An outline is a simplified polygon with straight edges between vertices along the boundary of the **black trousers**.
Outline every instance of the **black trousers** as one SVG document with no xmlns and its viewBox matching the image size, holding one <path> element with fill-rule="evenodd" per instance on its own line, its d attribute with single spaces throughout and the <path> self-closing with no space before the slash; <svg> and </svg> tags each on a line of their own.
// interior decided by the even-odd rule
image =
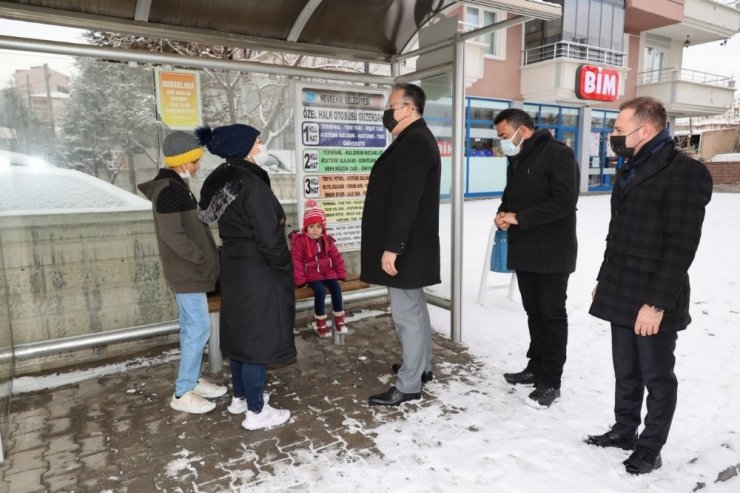
<svg viewBox="0 0 740 493">
<path fill-rule="evenodd" d="M 547 274 L 516 271 L 517 278 L 524 308 L 527 314 L 530 337 L 530 345 L 527 354 L 529 361 L 527 368 L 536 375 L 536 385 L 560 388 L 563 369 L 566 359 L 566 350 L 568 334 L 568 325 L 566 309 L 567 287 L 569 274 Z"/>
<path fill-rule="evenodd" d="M 674 352 L 678 333 L 660 331 L 654 336 L 640 336 L 635 334 L 633 329 L 612 324 L 612 352 L 616 383 L 615 388 L 615 412 L 616 424 L 613 430 L 621 436 L 628 437 L 634 435 L 641 422 L 641 413 L 644 391 L 647 387 L 648 395 L 646 400 L 647 412 L 644 422 L 644 428 L 638 439 L 637 446 L 642 446 L 659 453 L 666 442 L 676 407 L 677 397 L 677 380 L 674 373 L 675 359 Z"/>
</svg>

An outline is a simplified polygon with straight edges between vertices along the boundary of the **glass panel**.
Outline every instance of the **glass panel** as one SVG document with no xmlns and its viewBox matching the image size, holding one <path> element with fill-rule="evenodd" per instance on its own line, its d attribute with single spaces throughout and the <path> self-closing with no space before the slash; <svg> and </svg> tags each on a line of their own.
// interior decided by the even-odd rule
<svg viewBox="0 0 740 493">
<path fill-rule="evenodd" d="M 465 12 L 465 31 L 469 31 L 480 27 L 479 14 L 479 8 L 467 6 Z"/>
<path fill-rule="evenodd" d="M 563 25 L 562 41 L 574 41 L 576 36 L 576 20 L 577 0 L 565 0 L 563 4 L 563 15 L 562 19 Z"/>
<path fill-rule="evenodd" d="M 470 101 L 470 105 L 468 109 L 468 120 L 486 121 L 491 127 L 493 124 L 493 120 L 496 114 L 502 110 L 508 108 L 509 104 L 506 102 L 474 99 Z"/>
<path fill-rule="evenodd" d="M 604 113 L 599 111 L 593 111 L 592 114 L 591 123 L 591 127 L 594 128 L 602 128 L 604 125 Z"/>
<path fill-rule="evenodd" d="M 541 125 L 558 125 L 558 118 L 559 108 L 557 107 L 546 106 L 542 105 L 540 111 Z"/>
<path fill-rule="evenodd" d="M 451 75 L 444 75 L 422 80 L 420 84 L 427 96 L 427 102 L 424 116 L 440 147 L 442 166 L 440 193 L 441 197 L 446 198 L 451 196 L 452 170 L 452 153 L 453 149 L 452 136 L 452 92 Z M 452 253 L 451 222 L 451 208 L 449 200 L 443 200 L 440 206 L 439 228 L 440 247 L 441 283 L 436 285 L 425 288 L 425 291 L 446 300 L 451 300 L 451 257 Z"/>
<path fill-rule="evenodd" d="M 485 52 L 486 54 L 495 55 L 496 53 L 496 33 L 492 32 L 485 35 L 483 40 L 486 45 Z M 484 13 L 484 25 L 490 25 L 496 23 L 496 14 L 493 12 L 485 10 Z"/>
<path fill-rule="evenodd" d="M 614 127 L 616 119 L 618 115 L 618 112 L 605 112 L 605 128 L 609 130 L 610 133 Z"/>
<path fill-rule="evenodd" d="M 562 130 L 560 133 L 559 140 L 564 143 L 569 147 L 575 151 L 576 136 L 576 132 L 571 130 Z"/>
<path fill-rule="evenodd" d="M 587 32 L 588 26 L 589 0 L 577 0 L 576 15 L 576 34 L 573 40 L 574 42 L 582 44 L 587 44 L 588 30 Z"/>
<path fill-rule="evenodd" d="M 575 108 L 561 108 L 561 124 L 564 126 L 571 126 L 575 127 L 578 126 L 579 109 Z"/>
<path fill-rule="evenodd" d="M 7 443 L 10 405 L 12 392 L 12 377 L 14 373 L 14 352 L 9 307 L 9 290 L 5 272 L 3 238 L 7 233 L 0 228 L 0 462 L 2 462 L 7 453 Z M 3 172 L 0 168 L 0 177 Z"/>
<path fill-rule="evenodd" d="M 78 57 L 59 63 L 59 57 L 14 52 L 22 61 L 20 81 L 32 90 L 24 90 L 14 77 L 0 79 L 0 128 L 0 133 L 0 170 L 0 254 L 0 351 L 5 351 L 9 342 L 7 327 L 12 324 L 15 345 L 170 321 L 177 318 L 176 305 L 161 271 L 150 202 L 137 192 L 136 185 L 154 177 L 161 163 L 160 144 L 167 130 L 156 114 L 153 66 L 106 62 Z M 274 191 L 286 207 L 288 230 L 297 228 L 292 83 L 283 77 L 205 70 L 199 72 L 203 118 L 212 126 L 235 122 L 256 125 L 271 152 L 266 168 Z M 189 181 L 197 197 L 204 177 L 223 160 L 206 152 L 199 172 Z M 350 252 L 345 257 L 349 272 L 359 272 L 359 252 Z M 5 358 L 0 360 L 0 399 L 9 370 Z M 34 360 L 23 360 L 19 372 L 39 371 Z M 117 356 L 102 346 L 96 357 Z M 161 341 L 141 340 L 138 349 Z M 47 93 L 44 75 L 54 84 Z M 0 416 L 0 433 L 6 424 Z M 0 409 L 5 409 L 6 400 L 0 400 Z"/>
<path fill-rule="evenodd" d="M 599 42 L 601 27 L 601 11 L 602 3 L 598 0 L 593 0 L 589 2 L 588 27 L 588 39 L 587 44 L 594 46 L 600 46 Z"/>
</svg>

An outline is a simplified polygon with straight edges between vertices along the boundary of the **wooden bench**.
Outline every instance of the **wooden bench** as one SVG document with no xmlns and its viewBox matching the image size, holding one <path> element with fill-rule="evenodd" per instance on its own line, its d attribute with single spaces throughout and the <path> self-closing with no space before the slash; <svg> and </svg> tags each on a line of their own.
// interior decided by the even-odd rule
<svg viewBox="0 0 740 493">
<path fill-rule="evenodd" d="M 211 320 L 211 333 L 208 348 L 209 368 L 212 373 L 221 372 L 223 368 L 223 360 L 220 348 L 220 337 L 219 328 L 220 322 L 221 300 L 220 294 L 213 294 L 208 296 L 208 308 Z M 368 288 L 368 284 L 360 280 L 358 274 L 348 274 L 344 281 L 340 281 L 340 285 L 343 293 Z M 295 288 L 295 300 L 299 301 L 313 298 L 314 294 L 311 288 L 307 287 Z M 344 336 L 334 334 L 334 341 Z"/>
</svg>

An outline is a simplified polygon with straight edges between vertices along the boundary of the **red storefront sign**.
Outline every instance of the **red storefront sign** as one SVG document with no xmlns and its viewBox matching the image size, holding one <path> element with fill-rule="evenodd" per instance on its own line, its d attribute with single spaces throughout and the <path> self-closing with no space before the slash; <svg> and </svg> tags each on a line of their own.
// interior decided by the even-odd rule
<svg viewBox="0 0 740 493">
<path fill-rule="evenodd" d="M 452 156 L 452 142 L 449 140 L 437 140 L 438 145 L 441 157 L 448 157 Z"/>
<path fill-rule="evenodd" d="M 599 67 L 588 65 L 582 65 L 577 69 L 576 76 L 576 95 L 579 99 L 605 101 L 613 101 L 617 99 L 618 95 L 619 73 L 616 69 Z"/>
</svg>

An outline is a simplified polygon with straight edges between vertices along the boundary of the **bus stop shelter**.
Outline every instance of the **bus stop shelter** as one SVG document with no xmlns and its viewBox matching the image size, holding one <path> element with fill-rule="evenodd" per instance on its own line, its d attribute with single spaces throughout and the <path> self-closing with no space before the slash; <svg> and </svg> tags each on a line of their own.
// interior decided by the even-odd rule
<svg viewBox="0 0 740 493">
<path fill-rule="evenodd" d="M 470 0 L 466 3 L 507 12 L 505 20 L 464 33 L 455 30 L 449 36 L 419 37 L 421 30 L 443 19 L 443 13 L 461 2 L 446 0 L 378 0 L 359 2 L 340 0 L 203 1 L 199 0 L 129 0 L 118 2 L 81 2 L 70 0 L 0 1 L 0 18 L 200 43 L 344 60 L 387 67 L 386 75 L 292 67 L 252 61 L 221 60 L 192 56 L 163 54 L 0 35 L 0 49 L 88 57 L 108 60 L 242 71 L 312 80 L 334 81 L 388 88 L 397 81 L 422 83 L 441 78 L 448 81 L 448 90 L 452 103 L 452 174 L 450 194 L 451 210 L 451 250 L 442 254 L 450 257 L 450 293 L 430 296 L 430 302 L 449 308 L 451 312 L 450 338 L 457 343 L 461 341 L 462 237 L 463 220 L 465 59 L 466 42 L 479 36 L 535 19 L 552 19 L 560 16 L 560 6 L 539 0 Z M 412 71 L 405 68 L 408 60 L 427 58 Z M 98 334 L 95 344 L 106 343 Z"/>
</svg>

